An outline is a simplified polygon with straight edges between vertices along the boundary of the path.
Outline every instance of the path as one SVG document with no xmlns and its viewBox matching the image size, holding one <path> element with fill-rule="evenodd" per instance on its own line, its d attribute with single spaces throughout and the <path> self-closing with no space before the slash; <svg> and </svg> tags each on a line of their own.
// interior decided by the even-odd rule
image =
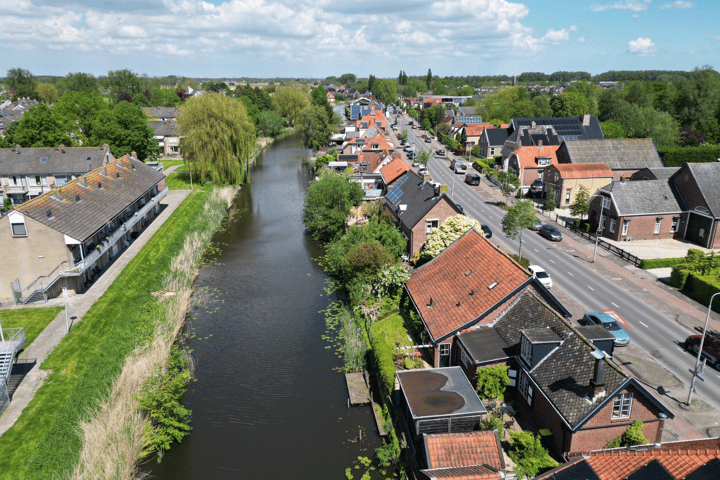
<svg viewBox="0 0 720 480">
<path fill-rule="evenodd" d="M 26 375 L 12 396 L 12 401 L 0 418 L 0 436 L 9 429 L 16 421 L 42 385 L 49 372 L 38 368 L 57 344 L 58 345 L 66 333 L 66 314 L 63 310 L 20 355 L 17 360 L 34 361 L 33 367 Z M 166 207 L 143 231 L 138 237 L 104 272 L 85 293 L 68 297 L 67 304 L 68 314 L 74 324 L 81 321 L 83 316 L 115 280 L 120 273 L 190 193 L 190 190 L 172 190 L 159 202 Z M 60 305 L 64 304 L 63 298 L 54 298 L 44 304 L 30 306 L 28 308 Z"/>
</svg>

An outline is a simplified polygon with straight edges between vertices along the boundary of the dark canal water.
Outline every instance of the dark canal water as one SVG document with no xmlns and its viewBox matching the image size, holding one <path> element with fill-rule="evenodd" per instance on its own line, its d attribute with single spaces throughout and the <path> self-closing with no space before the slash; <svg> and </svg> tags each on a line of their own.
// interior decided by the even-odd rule
<svg viewBox="0 0 720 480">
<path fill-rule="evenodd" d="M 191 384 L 184 404 L 193 411 L 191 434 L 167 453 L 159 465 L 153 459 L 143 467 L 154 478 L 172 480 L 199 479 L 341 479 L 358 456 L 369 456 L 380 443 L 369 407 L 348 409 L 344 376 L 332 370 L 342 364 L 321 337 L 326 330 L 322 311 L 331 300 L 323 292 L 326 277 L 314 259 L 322 254 L 322 246 L 306 236 L 301 220 L 303 196 L 311 178 L 301 160 L 308 155 L 295 136 L 270 146 L 251 173 L 252 184 L 239 190 L 227 227 L 214 238 L 219 250 L 213 257 L 214 263 L 201 269 L 196 281 L 197 297 L 206 301 L 192 311 L 191 326 L 195 336 L 188 341 L 195 361 L 197 381 Z M 357 441 L 361 429 L 363 440 Z"/>
</svg>

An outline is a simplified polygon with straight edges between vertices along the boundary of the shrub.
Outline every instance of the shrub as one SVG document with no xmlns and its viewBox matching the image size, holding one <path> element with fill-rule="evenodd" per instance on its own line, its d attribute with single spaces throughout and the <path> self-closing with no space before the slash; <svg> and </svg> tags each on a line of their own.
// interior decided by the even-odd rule
<svg viewBox="0 0 720 480">
<path fill-rule="evenodd" d="M 641 260 L 640 268 L 644 269 L 650 269 L 663 268 L 674 267 L 686 263 L 686 259 L 683 257 L 678 258 L 672 258 L 650 259 L 645 259 Z"/>
<path fill-rule="evenodd" d="M 380 269 L 386 265 L 394 263 L 394 260 L 384 247 L 378 243 L 372 242 L 365 242 L 350 249 L 345 256 L 342 263 L 345 278 L 349 280 L 357 277 L 367 278 L 376 274 Z"/>
<path fill-rule="evenodd" d="M 707 146 L 658 148 L 658 152 L 663 160 L 663 164 L 667 167 L 674 166 L 682 166 L 688 163 L 708 163 L 715 162 L 720 156 L 720 146 L 716 145 L 705 145 Z"/>
<path fill-rule="evenodd" d="M 606 448 L 612 448 L 625 447 L 637 445 L 644 445 L 650 443 L 648 439 L 643 436 L 642 431 L 644 424 L 642 421 L 636 420 L 630 425 L 622 435 L 608 442 Z"/>
<path fill-rule="evenodd" d="M 512 442 L 510 446 L 508 454 L 516 464 L 514 470 L 520 478 L 526 476 L 532 478 L 543 472 L 556 467 L 557 463 L 549 455 L 547 450 L 542 446 L 540 438 L 526 431 L 520 432 L 510 432 Z"/>
<path fill-rule="evenodd" d="M 509 368 L 507 365 L 495 365 L 493 366 L 485 367 L 478 370 L 475 377 L 476 383 L 476 390 L 480 399 L 499 399 L 503 401 L 506 388 L 510 383 L 510 379 L 507 372 Z"/>
<path fill-rule="evenodd" d="M 511 254 L 510 257 L 517 261 L 523 268 L 527 268 L 530 264 L 530 261 L 525 257 L 520 258 L 517 254 Z"/>
<path fill-rule="evenodd" d="M 378 381 L 381 393 L 387 399 L 393 391 L 395 378 L 395 365 L 393 361 L 393 346 L 388 343 L 382 336 L 376 336 L 372 343 L 372 354 L 373 360 L 378 376 Z"/>
<path fill-rule="evenodd" d="M 695 274 L 693 276 L 691 291 L 691 294 L 693 298 L 704 305 L 708 305 L 712 295 L 720 291 L 720 282 L 716 276 L 706 276 Z M 716 306 L 715 311 L 720 310 L 720 307 Z"/>
<path fill-rule="evenodd" d="M 554 211 L 557 207 L 557 203 L 552 199 L 547 199 L 545 202 L 544 206 L 544 210 L 548 212 L 550 212 Z"/>
<path fill-rule="evenodd" d="M 689 269 L 687 264 L 681 264 L 672 268 L 670 280 L 670 284 L 675 288 L 682 290 L 685 286 L 688 276 L 691 272 Z"/>
<path fill-rule="evenodd" d="M 598 224 L 594 222 L 591 222 L 587 220 L 576 220 L 576 224 L 577 228 L 587 233 L 596 232 L 598 227 Z"/>
<path fill-rule="evenodd" d="M 500 414 L 493 412 L 486 416 L 480 426 L 481 430 L 488 430 L 492 431 L 497 430 L 501 439 L 504 433 L 504 424 Z"/>
</svg>

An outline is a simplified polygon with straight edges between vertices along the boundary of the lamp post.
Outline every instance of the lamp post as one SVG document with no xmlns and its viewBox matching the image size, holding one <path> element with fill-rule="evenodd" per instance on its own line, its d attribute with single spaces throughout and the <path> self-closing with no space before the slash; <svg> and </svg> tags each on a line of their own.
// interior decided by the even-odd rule
<svg viewBox="0 0 720 480">
<path fill-rule="evenodd" d="M 596 239 L 593 254 L 592 263 L 596 262 L 595 261 L 597 248 L 600 234 L 602 233 L 604 226 L 604 222 L 603 215 L 604 209 L 605 197 L 603 196 L 601 201 L 600 224 L 596 232 Z"/>
<path fill-rule="evenodd" d="M 720 291 L 712 295 L 708 306 L 708 310 L 704 327 L 699 348 L 695 366 L 691 383 L 688 396 L 687 405 L 690 405 L 694 388 L 695 382 L 698 375 L 698 370 L 700 363 L 701 356 L 705 338 L 710 316 L 712 302 L 716 295 L 720 294 Z"/>
</svg>

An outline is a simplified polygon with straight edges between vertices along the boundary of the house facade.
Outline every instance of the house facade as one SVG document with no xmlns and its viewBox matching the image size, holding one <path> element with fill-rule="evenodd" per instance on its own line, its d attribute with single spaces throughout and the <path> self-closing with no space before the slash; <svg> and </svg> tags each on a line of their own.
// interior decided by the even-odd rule
<svg viewBox="0 0 720 480">
<path fill-rule="evenodd" d="M 562 164 L 552 165 L 545 170 L 543 181 L 543 193 L 553 199 L 559 207 L 568 207 L 575 202 L 575 198 L 581 187 L 586 188 L 591 196 L 600 188 L 612 182 L 613 174 L 609 167 L 601 163 L 590 163 L 586 164 Z"/>
<path fill-rule="evenodd" d="M 8 148 L 0 149 L 0 194 L 13 205 L 17 205 L 37 197 L 54 188 L 59 187 L 103 165 L 115 160 L 110 151 L 109 146 L 106 144 L 101 147 L 70 147 L 60 146 L 56 148 L 23 148 L 19 146 Z"/>
<path fill-rule="evenodd" d="M 645 168 L 662 168 L 663 164 L 651 138 L 642 138 L 640 139 L 609 139 L 565 140 L 559 149 L 557 154 L 559 163 L 571 163 L 575 164 L 588 163 L 605 163 L 613 172 L 613 178 L 617 180 L 630 178 L 636 172 Z"/>
<path fill-rule="evenodd" d="M 180 154 L 180 139 L 178 126 L 176 121 L 172 120 L 166 120 L 162 121 L 149 121 L 149 126 L 154 130 L 154 137 L 164 156 L 176 156 Z"/>
<path fill-rule="evenodd" d="M 533 146 L 521 147 L 512 152 L 508 160 L 508 170 L 518 176 L 523 193 L 526 193 L 535 180 L 543 180 L 546 169 L 553 165 L 557 165 L 557 161 L 556 152 L 559 146 L 544 146 L 541 140 L 537 146 Z"/>
<path fill-rule="evenodd" d="M 89 284 L 97 278 L 105 266 L 132 242 L 160 210 L 159 202 L 167 193 L 162 171 L 145 164 L 128 155 L 17 206 L 11 213 L 0 219 L 0 241 L 6 253 L 5 268 L 0 269 L 0 301 L 22 303 L 57 296 L 65 285 L 71 294 L 84 292 Z"/>
</svg>

